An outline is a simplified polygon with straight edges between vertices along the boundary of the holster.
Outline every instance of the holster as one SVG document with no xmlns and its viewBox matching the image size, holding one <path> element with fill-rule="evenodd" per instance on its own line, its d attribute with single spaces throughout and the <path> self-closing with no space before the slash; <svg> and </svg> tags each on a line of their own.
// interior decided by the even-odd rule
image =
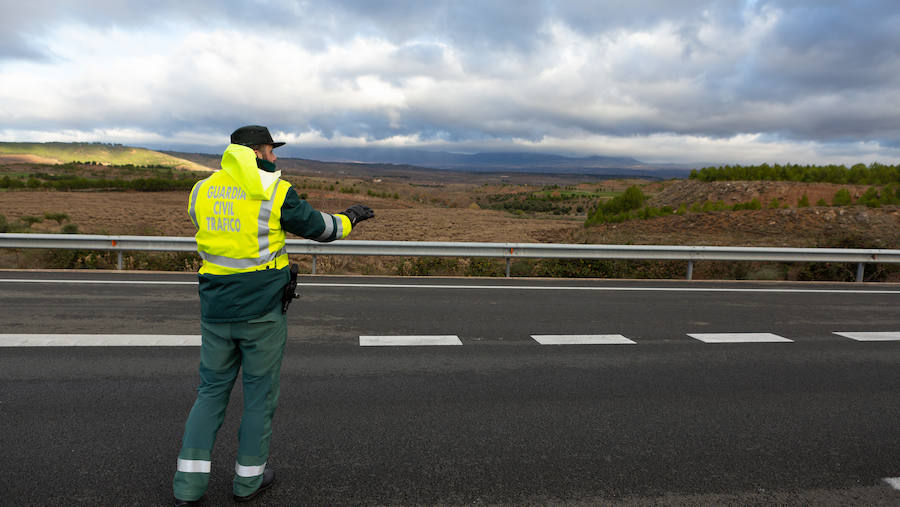
<svg viewBox="0 0 900 507">
<path fill-rule="evenodd" d="M 299 265 L 295 263 L 290 265 L 290 279 L 283 289 L 282 300 L 282 313 L 285 314 L 290 304 L 295 298 L 299 298 L 299 296 L 296 292 L 298 281 L 297 281 L 299 269 Z"/>
</svg>

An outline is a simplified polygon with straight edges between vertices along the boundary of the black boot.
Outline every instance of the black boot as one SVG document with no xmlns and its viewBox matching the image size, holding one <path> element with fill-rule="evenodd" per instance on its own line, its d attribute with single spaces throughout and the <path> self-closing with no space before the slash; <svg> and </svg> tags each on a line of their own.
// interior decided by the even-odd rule
<svg viewBox="0 0 900 507">
<path fill-rule="evenodd" d="M 234 495 L 234 500 L 237 502 L 246 502 L 252 500 L 262 492 L 270 487 L 274 483 L 275 477 L 275 473 L 273 469 L 267 468 L 264 471 L 262 483 L 256 491 L 246 496 L 242 496 Z"/>
</svg>

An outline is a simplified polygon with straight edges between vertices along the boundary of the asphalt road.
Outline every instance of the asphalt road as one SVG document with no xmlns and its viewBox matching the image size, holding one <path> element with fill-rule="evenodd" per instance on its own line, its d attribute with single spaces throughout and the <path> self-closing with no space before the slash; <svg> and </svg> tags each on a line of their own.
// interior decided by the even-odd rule
<svg viewBox="0 0 900 507">
<path fill-rule="evenodd" d="M 302 297 L 290 310 L 290 329 L 270 465 L 277 470 L 279 484 L 259 498 L 257 505 L 434 504 L 624 504 L 628 505 L 765 504 L 900 505 L 900 493 L 883 480 L 900 476 L 900 341 L 857 342 L 834 332 L 900 332 L 900 289 L 897 285 L 433 279 L 311 277 L 303 280 Z M 0 505 L 164 505 L 171 502 L 171 484 L 183 423 L 195 395 L 198 347 L 0 347 L 0 446 L 4 456 L 0 484 Z M 0 334 L 199 334 L 195 276 L 118 273 L 0 272 Z M 240 403 L 238 387 L 216 445 L 206 506 L 229 504 Z M 361 347 L 360 335 L 455 335 L 460 346 Z M 539 345 L 532 335 L 622 335 L 635 343 L 627 345 Z M 698 333 L 771 333 L 792 341 L 784 343 L 705 343 L 687 335 Z"/>
</svg>

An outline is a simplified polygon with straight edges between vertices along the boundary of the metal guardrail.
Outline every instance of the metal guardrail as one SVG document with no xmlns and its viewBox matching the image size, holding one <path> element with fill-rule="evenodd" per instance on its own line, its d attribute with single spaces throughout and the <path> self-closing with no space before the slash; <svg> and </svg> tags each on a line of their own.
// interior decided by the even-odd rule
<svg viewBox="0 0 900 507">
<path fill-rule="evenodd" d="M 399 256 L 455 257 L 489 257 L 506 259 L 506 276 L 510 277 L 510 262 L 516 258 L 671 260 L 683 260 L 688 262 L 687 279 L 692 279 L 694 261 L 836 262 L 857 263 L 857 281 L 863 281 L 865 264 L 900 263 L 900 250 L 878 249 L 791 248 L 767 247 L 628 245 L 594 245 L 572 244 L 446 242 L 372 241 L 343 240 L 331 243 L 320 243 L 308 240 L 288 239 L 286 245 L 288 254 L 312 255 L 312 273 L 316 273 L 316 256 L 321 255 Z M 197 250 L 194 237 L 115 236 L 103 235 L 0 233 L 0 248 L 105 250 L 118 252 L 118 269 L 122 269 L 122 251 L 161 251 L 192 252 Z"/>
</svg>

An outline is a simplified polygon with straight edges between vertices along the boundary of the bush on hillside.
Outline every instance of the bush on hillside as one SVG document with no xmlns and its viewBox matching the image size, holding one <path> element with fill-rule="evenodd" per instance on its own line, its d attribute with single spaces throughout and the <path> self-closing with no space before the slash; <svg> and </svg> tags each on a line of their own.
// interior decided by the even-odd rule
<svg viewBox="0 0 900 507">
<path fill-rule="evenodd" d="M 588 218 L 585 224 L 587 226 L 599 223 L 622 221 L 629 218 L 628 213 L 639 209 L 648 198 L 640 189 L 638 186 L 630 186 L 624 193 L 611 199 L 604 203 L 600 204 Z"/>
<path fill-rule="evenodd" d="M 852 201 L 851 195 L 847 189 L 842 188 L 836 192 L 833 198 L 832 203 L 833 206 L 843 206 L 850 205 Z"/>
</svg>

